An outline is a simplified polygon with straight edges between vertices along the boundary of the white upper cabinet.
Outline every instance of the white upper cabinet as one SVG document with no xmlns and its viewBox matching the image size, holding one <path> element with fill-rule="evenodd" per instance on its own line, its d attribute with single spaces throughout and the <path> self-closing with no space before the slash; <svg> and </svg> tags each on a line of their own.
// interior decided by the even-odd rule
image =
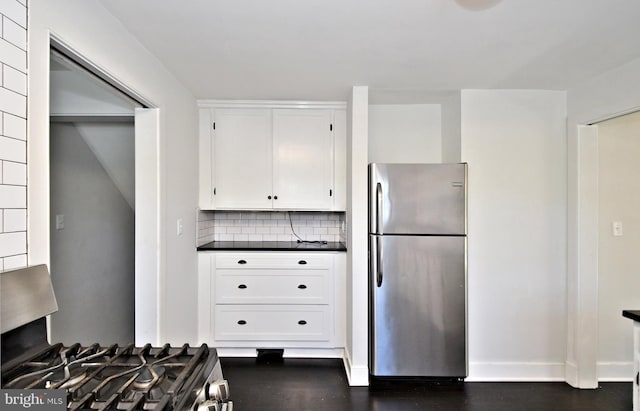
<svg viewBox="0 0 640 411">
<path fill-rule="evenodd" d="M 244 208 L 249 209 L 266 209 L 272 207 L 272 158 L 270 154 L 272 150 L 272 135 L 271 111 L 267 109 L 214 109 L 215 128 L 213 134 L 215 182 L 214 187 L 215 208 L 226 209 Z"/>
<path fill-rule="evenodd" d="M 245 102 L 241 104 L 226 104 L 218 102 L 207 107 L 201 101 L 200 118 L 200 209 L 268 210 L 272 209 L 293 210 L 325 210 L 344 211 L 346 194 L 346 113 L 339 103 L 318 108 L 308 106 L 291 108 L 281 103 L 275 104 Z"/>
<path fill-rule="evenodd" d="M 274 109 L 273 114 L 274 178 L 273 182 L 274 196 L 274 208 L 327 210 L 331 209 L 333 193 L 333 154 L 332 111 L 326 110 L 302 109 Z"/>
</svg>

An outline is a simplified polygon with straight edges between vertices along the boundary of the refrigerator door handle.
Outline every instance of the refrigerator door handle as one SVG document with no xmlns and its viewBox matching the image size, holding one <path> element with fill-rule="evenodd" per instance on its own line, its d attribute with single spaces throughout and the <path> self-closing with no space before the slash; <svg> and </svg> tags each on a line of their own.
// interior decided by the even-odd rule
<svg viewBox="0 0 640 411">
<path fill-rule="evenodd" d="M 380 237 L 376 237 L 376 277 L 377 287 L 381 287 L 383 279 L 383 271 L 382 266 L 383 262 L 382 249 L 380 242 L 383 239 Z"/>
<path fill-rule="evenodd" d="M 383 197 L 382 186 L 379 181 L 376 186 L 376 234 L 383 234 L 382 231 L 383 201 Z"/>
</svg>

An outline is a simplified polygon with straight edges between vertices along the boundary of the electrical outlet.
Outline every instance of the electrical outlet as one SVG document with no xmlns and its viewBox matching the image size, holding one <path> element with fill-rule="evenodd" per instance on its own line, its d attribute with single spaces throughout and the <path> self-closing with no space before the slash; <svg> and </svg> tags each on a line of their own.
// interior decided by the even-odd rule
<svg viewBox="0 0 640 411">
<path fill-rule="evenodd" d="M 613 222 L 612 223 L 612 232 L 613 236 L 623 236 L 623 226 L 621 221 L 615 221 Z"/>
<path fill-rule="evenodd" d="M 183 222 L 182 218 L 178 218 L 177 221 L 177 235 L 180 236 L 183 234 Z"/>
</svg>

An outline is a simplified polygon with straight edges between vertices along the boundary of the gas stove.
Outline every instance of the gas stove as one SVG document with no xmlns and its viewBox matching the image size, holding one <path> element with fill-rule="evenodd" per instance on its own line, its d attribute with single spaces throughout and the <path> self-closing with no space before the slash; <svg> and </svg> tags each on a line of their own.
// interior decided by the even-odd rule
<svg viewBox="0 0 640 411">
<path fill-rule="evenodd" d="M 125 345 L 102 346 L 97 343 L 89 346 L 54 344 L 46 343 L 46 323 L 43 317 L 38 317 L 24 324 L 16 325 L 35 315 L 46 315 L 42 308 L 37 308 L 28 315 L 17 315 L 25 320 L 15 321 L 15 301 L 26 301 L 14 295 L 17 290 L 44 290 L 45 298 L 50 294 L 46 287 L 34 286 L 34 282 L 50 282 L 45 266 L 39 266 L 39 274 L 31 268 L 18 273 L 7 272 L 0 273 L 2 281 L 2 389 L 61 390 L 66 396 L 68 410 L 153 410 L 232 411 L 233 405 L 229 398 L 229 386 L 223 376 L 220 362 L 215 349 L 204 344 L 198 347 L 191 347 L 187 344 L 180 347 L 173 347 L 167 344 L 161 347 Z M 44 310 L 49 311 L 57 307 L 54 299 Z M 29 287 L 15 286 L 14 281 L 29 283 Z M 42 299 L 42 295 L 30 300 Z"/>
</svg>

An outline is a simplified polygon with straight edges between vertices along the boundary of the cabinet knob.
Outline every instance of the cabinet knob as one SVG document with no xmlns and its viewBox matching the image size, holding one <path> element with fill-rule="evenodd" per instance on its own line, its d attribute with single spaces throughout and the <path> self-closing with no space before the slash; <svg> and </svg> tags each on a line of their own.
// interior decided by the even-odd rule
<svg viewBox="0 0 640 411">
<path fill-rule="evenodd" d="M 277 194 L 275 197 L 274 195 L 274 200 L 277 200 L 278 198 Z"/>
<path fill-rule="evenodd" d="M 238 324 L 241 325 L 245 325 L 248 323 L 244 320 L 240 320 L 236 323 Z"/>
<path fill-rule="evenodd" d="M 239 259 L 238 264 L 247 264 L 247 261 L 245 260 L 240 260 Z"/>
<path fill-rule="evenodd" d="M 299 259 L 298 264 L 302 265 L 306 265 L 308 263 L 304 260 L 300 260 Z"/>
<path fill-rule="evenodd" d="M 272 199 L 272 196 L 270 195 L 269 194 L 267 198 L 270 200 Z"/>
<path fill-rule="evenodd" d="M 299 322 L 298 320 L 298 324 L 301 325 L 305 325 L 308 323 L 304 320 L 300 320 Z"/>
<path fill-rule="evenodd" d="M 238 285 L 238 288 L 241 289 L 246 289 L 247 287 L 247 285 L 243 284 Z"/>
<path fill-rule="evenodd" d="M 300 284 L 299 286 L 298 284 L 298 289 L 305 289 L 308 287 L 304 284 Z"/>
</svg>

